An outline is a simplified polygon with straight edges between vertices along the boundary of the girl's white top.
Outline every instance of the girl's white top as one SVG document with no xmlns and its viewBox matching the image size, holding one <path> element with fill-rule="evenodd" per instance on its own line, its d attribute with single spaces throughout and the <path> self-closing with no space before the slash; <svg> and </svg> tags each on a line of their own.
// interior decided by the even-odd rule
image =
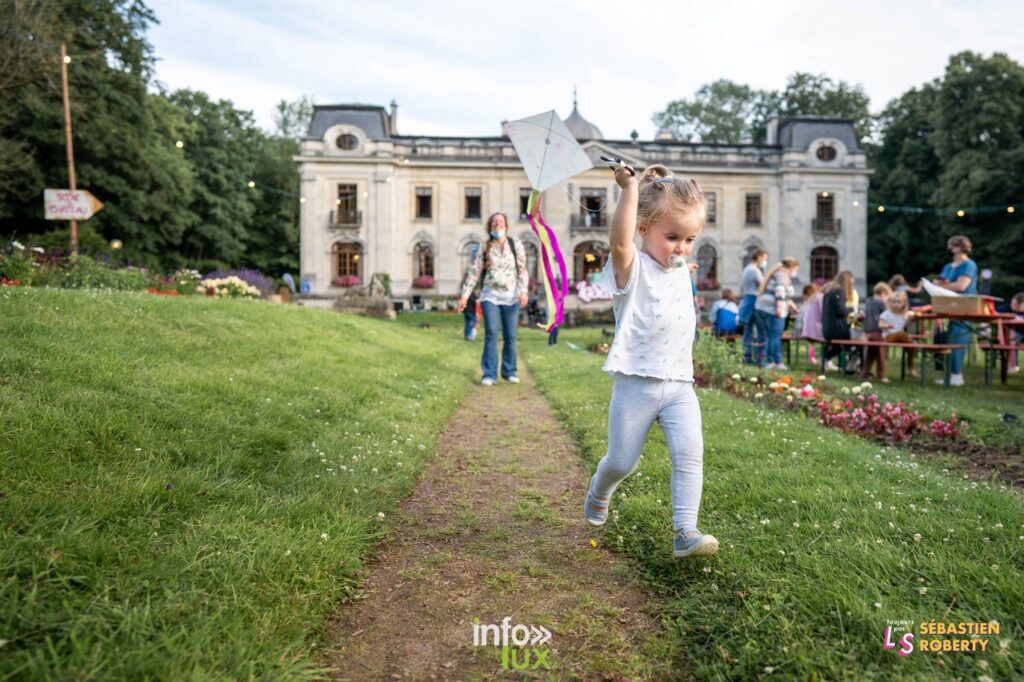
<svg viewBox="0 0 1024 682">
<path fill-rule="evenodd" d="M 696 321 L 689 269 L 685 267 L 667 269 L 634 245 L 634 257 L 628 281 L 622 289 L 616 286 L 613 259 L 609 258 L 602 274 L 601 285 L 613 294 L 613 309 L 616 321 L 616 332 L 603 369 L 607 372 L 658 378 L 668 380 L 693 381 L 693 347 Z"/>
<path fill-rule="evenodd" d="M 905 314 L 899 314 L 887 309 L 880 314 L 880 321 L 883 321 L 892 326 L 892 327 L 883 331 L 887 335 L 905 331 L 907 323 L 907 318 Z"/>
</svg>

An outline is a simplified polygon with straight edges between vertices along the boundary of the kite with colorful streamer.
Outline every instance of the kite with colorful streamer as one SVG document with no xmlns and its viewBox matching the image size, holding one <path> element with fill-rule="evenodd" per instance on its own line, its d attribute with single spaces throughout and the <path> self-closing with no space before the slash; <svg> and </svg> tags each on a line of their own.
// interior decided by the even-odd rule
<svg viewBox="0 0 1024 682">
<path fill-rule="evenodd" d="M 568 281 L 565 263 L 554 232 L 544 221 L 541 211 L 541 193 L 553 185 L 580 172 L 593 168 L 593 163 L 554 110 L 507 123 L 506 129 L 534 190 L 528 200 L 528 216 L 531 227 L 540 241 L 545 282 L 548 316 L 547 332 L 564 322 L 564 302 L 568 292 Z"/>
</svg>

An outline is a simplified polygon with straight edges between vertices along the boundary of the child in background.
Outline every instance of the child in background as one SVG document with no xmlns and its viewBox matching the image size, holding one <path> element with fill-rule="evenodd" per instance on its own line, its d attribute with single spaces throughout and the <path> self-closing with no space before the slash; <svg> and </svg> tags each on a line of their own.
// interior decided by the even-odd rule
<svg viewBox="0 0 1024 682">
<path fill-rule="evenodd" d="M 1011 311 L 1016 314 L 1017 319 L 1024 319 L 1024 291 L 1014 295 L 1011 300 L 1010 307 Z M 1007 372 L 1011 374 L 1016 374 L 1020 372 L 1018 353 L 1017 349 L 1009 352 L 1009 359 Z M 1024 339 L 1024 330 L 1019 328 L 1010 330 L 1009 339 L 1010 343 L 1020 345 Z"/>
<path fill-rule="evenodd" d="M 873 289 L 873 296 L 866 301 L 865 309 L 864 330 L 867 341 L 882 341 L 882 330 L 880 326 L 880 317 L 887 307 L 886 302 L 893 292 L 886 282 L 878 282 Z M 886 374 L 887 349 L 876 346 L 868 346 L 866 356 L 860 377 L 866 379 L 870 377 L 870 371 L 873 364 L 877 364 L 877 375 L 880 383 L 889 383 Z"/>
<path fill-rule="evenodd" d="M 734 294 L 731 289 L 727 288 L 722 290 L 721 298 L 713 303 L 708 314 L 708 320 L 714 329 L 715 336 L 720 336 L 737 333 L 738 325 L 739 308 Z"/>
<path fill-rule="evenodd" d="M 819 292 L 819 287 L 814 284 L 808 284 L 803 287 L 799 310 L 794 327 L 794 338 L 803 338 L 815 341 L 824 342 L 821 329 L 822 296 Z M 808 355 L 809 361 L 812 366 L 816 364 L 815 347 L 813 343 L 808 343 Z"/>
<path fill-rule="evenodd" d="M 906 291 L 897 291 L 892 293 L 887 302 L 887 310 L 882 313 L 879 319 L 879 326 L 883 335 L 883 339 L 888 342 L 912 343 L 913 339 L 906 330 L 907 323 L 914 313 L 909 309 L 909 300 Z M 907 351 L 907 363 L 910 376 L 915 377 L 919 376 L 914 367 L 915 351 Z M 883 377 L 882 383 L 889 383 Z"/>
<path fill-rule="evenodd" d="M 612 292 L 617 329 L 603 369 L 614 376 L 608 422 L 608 448 L 591 480 L 583 507 L 587 522 L 599 526 L 606 522 L 610 500 L 615 489 L 638 465 L 646 436 L 656 420 L 664 432 L 672 464 L 671 473 L 672 518 L 675 535 L 673 557 L 686 557 L 713 554 L 720 546 L 714 536 L 702 534 L 696 527 L 703 483 L 703 445 L 701 413 L 694 386 L 692 337 L 696 329 L 696 314 L 687 260 L 707 218 L 707 200 L 696 181 L 676 178 L 662 165 L 649 166 L 639 179 L 627 165 L 621 163 L 614 177 L 622 192 L 609 232 L 611 254 L 604 271 L 604 288 Z M 640 233 L 641 245 L 637 248 L 633 233 Z"/>
</svg>

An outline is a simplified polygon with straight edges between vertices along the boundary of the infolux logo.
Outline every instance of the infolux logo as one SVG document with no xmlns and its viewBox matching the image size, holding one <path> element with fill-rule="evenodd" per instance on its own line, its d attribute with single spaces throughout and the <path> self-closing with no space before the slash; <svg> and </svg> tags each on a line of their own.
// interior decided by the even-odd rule
<svg viewBox="0 0 1024 682">
<path fill-rule="evenodd" d="M 511 625 L 511 616 L 505 616 L 499 625 L 495 624 L 485 625 L 474 621 L 473 628 L 473 646 L 493 646 L 502 648 L 502 665 L 504 669 L 524 670 L 542 668 L 550 671 L 551 665 L 548 659 L 550 649 L 536 647 L 547 643 L 551 638 L 551 632 L 542 626 L 537 627 L 521 624 Z"/>
</svg>

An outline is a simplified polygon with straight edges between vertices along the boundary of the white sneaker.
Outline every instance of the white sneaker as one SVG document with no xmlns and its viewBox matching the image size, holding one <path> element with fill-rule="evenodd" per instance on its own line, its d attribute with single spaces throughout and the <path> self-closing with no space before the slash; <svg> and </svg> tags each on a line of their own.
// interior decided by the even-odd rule
<svg viewBox="0 0 1024 682">
<path fill-rule="evenodd" d="M 490 378 L 485 378 L 481 380 L 481 385 L 486 386 L 492 386 L 496 383 L 494 379 Z"/>
<path fill-rule="evenodd" d="M 835 362 L 831 360 L 827 360 L 825 367 L 826 371 L 838 371 L 839 369 Z"/>
<path fill-rule="evenodd" d="M 520 380 L 518 376 L 514 375 L 510 376 L 505 379 L 508 383 L 516 384 L 520 383 Z"/>
<path fill-rule="evenodd" d="M 950 386 L 964 386 L 965 384 L 964 379 L 962 374 L 950 374 Z M 944 379 L 938 379 L 934 382 L 939 385 L 944 385 L 945 382 Z"/>
<path fill-rule="evenodd" d="M 1015 367 L 1008 368 L 1007 373 L 1010 374 L 1016 374 L 1020 372 L 1020 368 L 1019 366 L 1015 366 Z"/>
</svg>

